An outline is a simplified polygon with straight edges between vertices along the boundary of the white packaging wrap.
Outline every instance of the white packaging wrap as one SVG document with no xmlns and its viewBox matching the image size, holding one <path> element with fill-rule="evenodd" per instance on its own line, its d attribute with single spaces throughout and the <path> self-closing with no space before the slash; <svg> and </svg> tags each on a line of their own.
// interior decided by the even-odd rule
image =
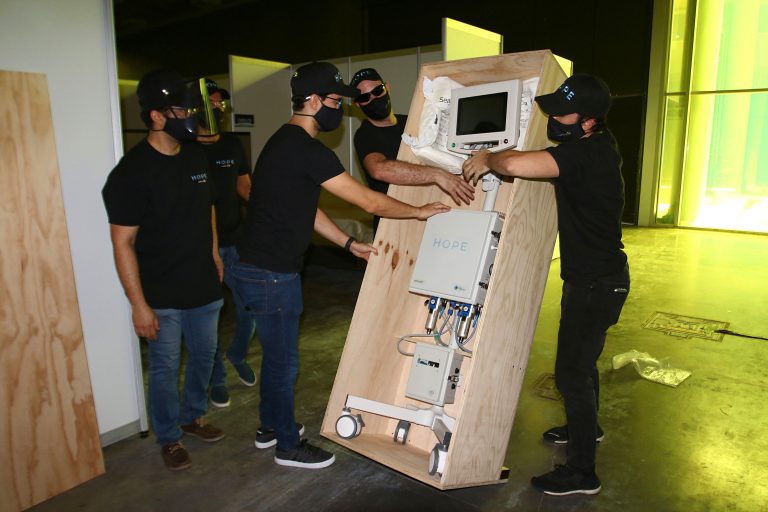
<svg viewBox="0 0 768 512">
<path fill-rule="evenodd" d="M 419 131 L 417 137 L 404 133 L 401 138 L 412 150 L 415 155 L 425 164 L 439 167 L 455 174 L 461 174 L 463 162 L 467 160 L 465 156 L 451 153 L 446 149 L 451 92 L 452 88 L 463 87 L 463 85 L 447 77 L 438 77 L 433 80 L 425 77 L 422 84 L 422 92 L 425 99 L 419 122 Z"/>
</svg>

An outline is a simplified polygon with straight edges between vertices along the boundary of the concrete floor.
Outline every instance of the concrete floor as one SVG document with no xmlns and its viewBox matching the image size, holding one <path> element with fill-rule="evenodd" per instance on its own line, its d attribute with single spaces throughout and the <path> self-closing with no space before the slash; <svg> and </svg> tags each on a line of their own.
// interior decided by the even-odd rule
<svg viewBox="0 0 768 512">
<path fill-rule="evenodd" d="M 632 289 L 619 324 L 611 330 L 599 365 L 602 387 L 600 420 L 607 436 L 598 449 L 598 471 L 604 486 L 599 496 L 549 497 L 530 488 L 529 478 L 564 460 L 566 450 L 542 443 L 541 431 L 563 422 L 562 405 L 537 393 L 534 384 L 543 374 L 552 373 L 560 297 L 559 261 L 553 261 L 506 460 L 511 476 L 506 484 L 446 491 L 437 491 L 317 436 L 363 273 L 345 260 L 316 257 L 305 273 L 305 312 L 300 338 L 301 368 L 297 391 L 297 419 L 307 424 L 307 437 L 337 454 L 336 465 L 315 472 L 275 466 L 272 452 L 253 448 L 253 434 L 258 423 L 257 388 L 245 388 L 230 374 L 232 407 L 211 411 L 207 418 L 228 433 L 223 441 L 209 446 L 192 438 L 185 441 L 194 463 L 191 469 L 176 473 L 165 470 L 153 438 L 134 437 L 104 448 L 106 474 L 31 509 L 35 511 L 360 511 L 573 511 L 768 511 L 768 341 L 726 335 L 721 341 L 674 337 L 642 326 L 655 311 L 728 322 L 731 331 L 768 337 L 768 253 L 765 236 L 691 230 L 626 228 L 625 242 L 631 265 Z M 693 374 L 676 389 L 643 379 L 630 367 L 612 371 L 611 357 L 635 348 Z M 233 327 L 231 309 L 223 317 L 224 340 Z M 260 350 L 255 342 L 248 358 L 258 368 Z"/>
</svg>

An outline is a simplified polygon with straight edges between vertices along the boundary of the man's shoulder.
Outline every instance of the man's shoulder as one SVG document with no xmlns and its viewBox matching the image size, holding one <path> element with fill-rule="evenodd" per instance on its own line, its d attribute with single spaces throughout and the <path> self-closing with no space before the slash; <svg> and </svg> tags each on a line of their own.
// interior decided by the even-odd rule
<svg viewBox="0 0 768 512">
<path fill-rule="evenodd" d="M 154 151 L 145 138 L 127 151 L 109 174 L 117 176 L 131 174 L 141 174 L 148 167 L 147 162 L 151 160 Z"/>
</svg>

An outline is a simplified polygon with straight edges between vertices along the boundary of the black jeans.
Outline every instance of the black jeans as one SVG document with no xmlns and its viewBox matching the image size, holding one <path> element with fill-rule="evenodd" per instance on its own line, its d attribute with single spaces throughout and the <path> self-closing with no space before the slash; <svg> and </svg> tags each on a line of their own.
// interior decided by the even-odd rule
<svg viewBox="0 0 768 512">
<path fill-rule="evenodd" d="M 556 385 L 564 400 L 569 435 L 568 452 L 568 465 L 584 470 L 593 470 L 595 465 L 598 402 L 599 398 L 599 377 L 596 364 L 604 346 L 607 328 L 617 323 L 629 291 L 629 270 L 627 266 L 622 272 L 598 279 L 590 283 L 578 284 L 564 281 L 561 303 L 561 314 L 555 370 Z"/>
</svg>

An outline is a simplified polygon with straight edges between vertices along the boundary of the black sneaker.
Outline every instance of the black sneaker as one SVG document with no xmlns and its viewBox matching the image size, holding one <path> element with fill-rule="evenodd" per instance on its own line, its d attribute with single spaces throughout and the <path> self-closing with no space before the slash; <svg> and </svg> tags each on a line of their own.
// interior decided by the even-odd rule
<svg viewBox="0 0 768 512">
<path fill-rule="evenodd" d="M 277 443 L 276 434 L 274 429 L 264 429 L 260 427 L 256 433 L 255 447 L 261 449 L 265 449 L 276 445 Z M 297 423 L 296 427 L 300 436 L 304 435 L 305 429 L 303 424 Z"/>
<path fill-rule="evenodd" d="M 553 427 L 542 434 L 544 440 L 556 444 L 567 444 L 569 440 L 568 428 L 567 425 L 557 427 Z M 598 424 L 597 429 L 597 433 L 596 442 L 599 443 L 604 439 L 604 431 Z"/>
<path fill-rule="evenodd" d="M 239 379 L 245 386 L 251 387 L 256 384 L 257 380 L 255 373 L 248 363 L 244 361 L 240 362 L 234 362 L 230 360 L 230 362 L 235 369 Z"/>
<path fill-rule="evenodd" d="M 325 451 L 320 448 L 310 445 L 306 440 L 302 440 L 296 447 L 288 451 L 283 451 L 277 450 L 274 459 L 278 465 L 309 469 L 319 469 L 327 467 L 335 462 L 335 455 Z"/>
<path fill-rule="evenodd" d="M 557 496 L 561 496 L 580 493 L 583 494 L 593 495 L 599 493 L 601 489 L 601 483 L 594 471 L 583 472 L 566 465 L 555 465 L 555 469 L 548 473 L 531 479 L 531 484 L 537 489 L 542 491 L 546 494 Z"/>
<path fill-rule="evenodd" d="M 210 403 L 216 407 L 220 408 L 224 408 L 229 406 L 231 402 L 230 397 L 228 390 L 225 386 L 212 386 L 209 397 Z"/>
</svg>

